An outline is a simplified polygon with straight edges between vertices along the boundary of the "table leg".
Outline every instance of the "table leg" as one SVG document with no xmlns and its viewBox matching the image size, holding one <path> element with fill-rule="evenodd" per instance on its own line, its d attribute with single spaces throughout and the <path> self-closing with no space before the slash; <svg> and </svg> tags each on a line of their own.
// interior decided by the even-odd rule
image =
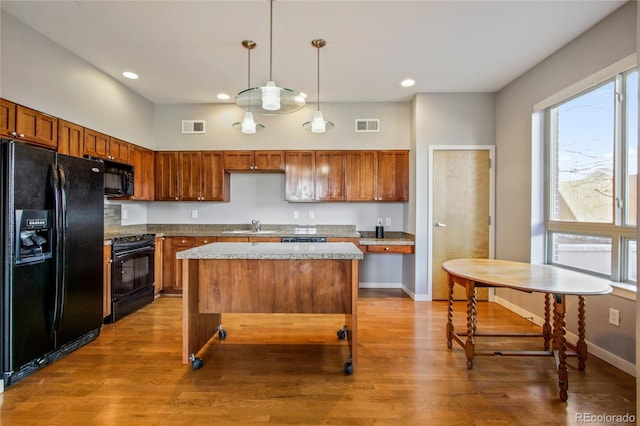
<svg viewBox="0 0 640 426">
<path fill-rule="evenodd" d="M 549 293 L 545 293 L 544 322 L 542 329 L 544 341 L 544 350 L 548 351 L 550 346 L 550 342 L 552 335 L 550 322 L 551 312 L 551 299 L 552 295 Z"/>
<path fill-rule="evenodd" d="M 448 314 L 446 334 L 447 336 L 447 345 L 448 349 L 452 349 L 452 341 L 454 333 L 453 318 L 453 302 L 454 282 L 451 275 L 447 272 L 448 286 Z"/>
<path fill-rule="evenodd" d="M 581 295 L 578 298 L 578 340 L 576 346 L 576 351 L 578 358 L 578 365 L 580 370 L 585 370 L 585 363 L 588 355 L 587 349 L 587 345 L 585 341 L 585 303 L 586 297 Z"/>
<path fill-rule="evenodd" d="M 556 356 L 556 360 L 558 376 L 559 396 L 562 401 L 566 401 L 568 396 L 567 394 L 568 386 L 568 371 L 566 363 L 566 346 L 565 329 L 566 325 L 565 320 L 565 295 L 555 294 L 554 297 L 553 307 L 554 315 L 553 336 L 554 334 L 553 345 L 554 353 Z"/>
<path fill-rule="evenodd" d="M 476 302 L 476 291 L 475 282 L 468 279 L 466 283 L 467 309 L 467 339 L 465 345 L 465 351 L 467 358 L 467 365 L 468 369 L 471 369 L 473 365 L 474 351 L 474 338 L 476 330 L 477 321 Z"/>
</svg>

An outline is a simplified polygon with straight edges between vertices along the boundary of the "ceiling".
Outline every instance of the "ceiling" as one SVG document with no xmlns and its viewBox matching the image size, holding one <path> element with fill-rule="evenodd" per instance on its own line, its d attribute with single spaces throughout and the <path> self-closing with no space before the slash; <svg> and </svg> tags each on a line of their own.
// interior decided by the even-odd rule
<svg viewBox="0 0 640 426">
<path fill-rule="evenodd" d="M 439 92 L 493 92 L 497 91 L 625 3 L 621 0 L 587 1 L 510 0 L 496 1 L 471 0 L 467 1 L 374 1 L 278 0 L 273 2 L 272 78 L 279 85 L 308 93 L 308 102 L 316 102 L 317 52 L 310 42 L 315 38 L 324 38 L 328 44 L 320 51 L 320 94 L 322 102 L 408 102 L 416 93 Z M 269 0 L 199 1 L 22 1 L 1 0 L 2 9 L 154 103 L 233 103 L 236 93 L 247 88 L 248 52 L 241 44 L 242 39 L 251 39 L 258 44 L 251 54 L 251 86 L 264 85 L 269 78 Z M 129 80 L 120 75 L 126 69 L 140 74 L 139 80 Z M 402 88 L 399 82 L 408 77 L 417 81 L 414 87 Z M 215 95 L 223 92 L 231 95 L 230 101 L 219 101 Z"/>
</svg>

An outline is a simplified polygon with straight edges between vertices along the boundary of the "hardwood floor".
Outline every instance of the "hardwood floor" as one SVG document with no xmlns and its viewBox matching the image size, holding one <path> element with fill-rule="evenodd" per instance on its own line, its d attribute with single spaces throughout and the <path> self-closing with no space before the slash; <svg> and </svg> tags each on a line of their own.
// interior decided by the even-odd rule
<svg viewBox="0 0 640 426">
<path fill-rule="evenodd" d="M 124 425 L 317 424 L 363 425 L 451 425 L 574 424 L 581 413 L 614 415 L 635 414 L 635 379 L 590 355 L 585 372 L 577 370 L 576 358 L 569 358 L 569 401 L 559 401 L 552 357 L 476 357 L 473 370 L 467 370 L 463 348 L 446 349 L 445 331 L 447 306 L 445 302 L 414 302 L 397 290 L 361 290 L 359 302 L 359 362 L 351 377 L 341 371 L 348 355 L 346 342 L 336 339 L 336 331 L 342 327 L 344 316 L 254 315 L 226 315 L 223 319 L 228 336 L 224 342 L 214 339 L 200 355 L 205 363 L 199 371 L 181 363 L 181 297 L 163 297 L 139 311 L 111 325 L 105 325 L 97 340 L 12 386 L 1 395 L 0 423 L 4 425 Z M 479 304 L 479 331 L 484 328 L 532 331 L 532 324 L 499 306 L 483 302 Z M 536 339 L 523 347 L 542 344 Z M 456 312 L 464 312 L 464 305 L 456 305 Z M 467 325 L 456 322 L 458 329 Z M 487 346 L 501 348 L 489 342 Z"/>
</svg>

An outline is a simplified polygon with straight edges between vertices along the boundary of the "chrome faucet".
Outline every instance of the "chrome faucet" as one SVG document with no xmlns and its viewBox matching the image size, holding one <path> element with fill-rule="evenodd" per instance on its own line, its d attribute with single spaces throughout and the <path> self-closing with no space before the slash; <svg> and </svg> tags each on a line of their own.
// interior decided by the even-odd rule
<svg viewBox="0 0 640 426">
<path fill-rule="evenodd" d="M 259 220 L 252 220 L 252 222 L 251 222 L 254 228 L 255 233 L 256 232 L 259 232 L 261 229 L 261 224 Z"/>
</svg>

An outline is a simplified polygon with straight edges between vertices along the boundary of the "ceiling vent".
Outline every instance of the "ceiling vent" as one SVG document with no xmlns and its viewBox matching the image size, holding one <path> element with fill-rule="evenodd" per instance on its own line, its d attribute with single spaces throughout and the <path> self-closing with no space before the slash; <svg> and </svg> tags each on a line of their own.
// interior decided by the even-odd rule
<svg viewBox="0 0 640 426">
<path fill-rule="evenodd" d="M 379 132 L 379 119 L 355 119 L 355 132 Z"/>
<path fill-rule="evenodd" d="M 206 133 L 205 128 L 205 120 L 182 120 L 182 134 L 202 134 Z"/>
</svg>

